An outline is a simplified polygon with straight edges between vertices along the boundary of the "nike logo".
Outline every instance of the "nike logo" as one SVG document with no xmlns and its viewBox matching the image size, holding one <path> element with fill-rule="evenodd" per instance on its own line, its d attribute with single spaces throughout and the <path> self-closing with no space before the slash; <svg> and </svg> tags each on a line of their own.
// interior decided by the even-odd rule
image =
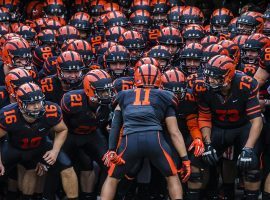
<svg viewBox="0 0 270 200">
<path fill-rule="evenodd" d="M 44 128 L 38 129 L 40 132 L 46 129 Z"/>
<path fill-rule="evenodd" d="M 238 101 L 238 99 L 234 100 L 232 102 L 234 103 Z"/>
</svg>

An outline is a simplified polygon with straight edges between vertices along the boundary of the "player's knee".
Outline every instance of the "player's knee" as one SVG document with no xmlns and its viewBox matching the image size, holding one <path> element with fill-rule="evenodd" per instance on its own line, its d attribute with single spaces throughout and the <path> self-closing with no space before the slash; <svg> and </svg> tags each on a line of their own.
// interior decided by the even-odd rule
<svg viewBox="0 0 270 200">
<path fill-rule="evenodd" d="M 57 162 L 57 164 L 60 169 L 60 171 L 62 171 L 66 169 L 68 169 L 72 167 L 72 163 L 70 159 L 69 158 L 65 153 L 61 152 L 58 157 Z"/>
<path fill-rule="evenodd" d="M 61 171 L 61 177 L 66 179 L 70 179 L 75 176 L 76 178 L 76 174 L 73 167 L 68 167 L 70 168 L 67 168 Z"/>
<path fill-rule="evenodd" d="M 244 177 L 245 181 L 250 182 L 257 182 L 261 180 L 261 174 L 260 170 L 248 170 L 250 171 L 246 171 L 244 174 Z"/>
</svg>

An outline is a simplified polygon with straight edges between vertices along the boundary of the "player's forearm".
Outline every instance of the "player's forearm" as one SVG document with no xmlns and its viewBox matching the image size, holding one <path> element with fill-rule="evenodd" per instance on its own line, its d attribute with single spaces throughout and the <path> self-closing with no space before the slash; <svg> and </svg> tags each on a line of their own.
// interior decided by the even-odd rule
<svg viewBox="0 0 270 200">
<path fill-rule="evenodd" d="M 67 129 L 64 130 L 55 134 L 55 137 L 53 145 L 53 150 L 57 150 L 55 151 L 59 152 L 66 139 L 68 131 L 67 130 Z"/>
<path fill-rule="evenodd" d="M 175 131 L 175 132 L 170 134 L 171 139 L 174 146 L 181 158 L 182 157 L 187 156 L 187 153 L 183 137 L 180 131 L 178 130 L 179 131 Z"/>
<path fill-rule="evenodd" d="M 122 114 L 121 110 L 115 110 L 114 112 L 113 121 L 112 119 L 112 124 L 109 137 L 109 150 L 116 151 L 118 142 L 119 140 L 121 128 L 123 124 Z"/>
<path fill-rule="evenodd" d="M 246 143 L 245 147 L 253 148 L 260 135 L 263 125 L 262 117 L 258 117 L 251 120 L 251 122 L 252 126 L 251 126 L 248 139 Z"/>
<path fill-rule="evenodd" d="M 205 143 L 210 143 L 211 141 L 211 128 L 209 127 L 203 127 L 201 130 L 202 136 Z"/>
</svg>

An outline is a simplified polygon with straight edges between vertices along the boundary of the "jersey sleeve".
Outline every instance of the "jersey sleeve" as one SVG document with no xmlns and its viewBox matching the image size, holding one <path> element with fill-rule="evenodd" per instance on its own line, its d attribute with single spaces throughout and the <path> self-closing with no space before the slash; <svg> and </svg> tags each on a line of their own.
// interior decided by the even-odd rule
<svg viewBox="0 0 270 200">
<path fill-rule="evenodd" d="M 265 70 L 269 73 L 270 73 L 270 47 L 266 48 L 262 51 L 262 52 L 260 56 L 259 63 L 259 67 L 260 67 Z"/>
<path fill-rule="evenodd" d="M 49 102 L 47 100 L 45 107 L 45 115 L 47 122 L 50 126 L 54 126 L 58 124 L 62 119 L 63 118 L 62 113 L 62 111 L 59 105 L 55 103 Z"/>
<path fill-rule="evenodd" d="M 61 104 L 61 108 L 64 114 L 71 114 L 77 112 L 79 108 L 80 109 L 83 104 L 83 97 L 82 95 L 78 93 L 74 93 L 74 91 L 70 91 L 72 92 L 65 93 L 62 98 L 61 101 L 60 106 Z"/>
<path fill-rule="evenodd" d="M 171 117 L 176 116 L 176 114 L 175 109 L 171 106 L 170 105 L 167 109 L 166 113 L 165 118 L 167 117 Z"/>
<path fill-rule="evenodd" d="M 246 105 L 246 113 L 248 117 L 250 120 L 261 116 L 261 109 L 257 95 L 258 93 L 259 87 L 257 82 L 254 78 L 253 80 L 250 85 L 251 85 L 250 90 L 250 92 L 248 94 L 248 99 Z"/>
<path fill-rule="evenodd" d="M 2 108 L 9 104 L 10 104 L 9 97 L 9 95 L 6 89 L 5 90 L 5 86 L 0 86 L 0 108 Z"/>
<path fill-rule="evenodd" d="M 185 99 L 185 100 L 190 103 L 188 104 L 189 110 L 186 116 L 186 120 L 187 126 L 191 135 L 191 136 L 193 139 L 198 138 L 202 139 L 201 131 L 200 131 L 198 123 L 198 106 L 194 96 L 192 92 L 194 92 L 189 90 L 188 90 L 186 94 Z"/>
<path fill-rule="evenodd" d="M 164 104 L 167 106 L 165 118 L 166 117 L 176 116 L 176 111 L 178 107 L 178 105 L 179 103 L 177 98 L 172 92 L 168 91 L 163 91 L 165 95 Z"/>
<path fill-rule="evenodd" d="M 191 137 L 194 139 L 198 138 L 201 139 L 202 139 L 202 135 L 201 132 L 199 128 L 198 119 L 198 114 L 190 114 L 186 116 L 187 125 L 190 132 Z"/>
<path fill-rule="evenodd" d="M 211 128 L 212 126 L 212 116 L 210 108 L 206 101 L 205 102 L 204 98 L 200 98 L 198 102 L 199 109 L 198 122 L 199 128 L 200 130 L 205 127 L 207 127 Z"/>
<path fill-rule="evenodd" d="M 17 103 L 12 103 L 14 104 L 10 104 L 4 107 L 0 110 L 0 128 L 1 128 L 6 131 L 7 131 L 14 128 L 18 126 L 18 112 Z"/>
<path fill-rule="evenodd" d="M 119 92 L 118 92 L 114 100 L 113 99 L 112 107 L 115 108 L 119 103 L 121 108 L 121 106 L 124 98 L 124 92 L 126 91 L 121 91 Z"/>
<path fill-rule="evenodd" d="M 7 125 L 5 121 L 4 111 L 3 108 L 0 110 L 0 128 L 1 128 L 6 131 L 7 131 Z"/>
</svg>

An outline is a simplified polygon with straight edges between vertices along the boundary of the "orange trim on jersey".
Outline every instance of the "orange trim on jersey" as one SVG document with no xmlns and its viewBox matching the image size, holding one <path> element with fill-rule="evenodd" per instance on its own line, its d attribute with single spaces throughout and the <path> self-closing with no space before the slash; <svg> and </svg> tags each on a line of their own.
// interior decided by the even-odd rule
<svg viewBox="0 0 270 200">
<path fill-rule="evenodd" d="M 64 100 L 64 95 L 61 101 L 61 108 L 65 111 L 70 111 L 70 109 L 67 109 L 69 108 L 65 105 Z"/>
<path fill-rule="evenodd" d="M 166 159 L 167 160 L 173 175 L 177 174 L 177 169 L 173 160 L 171 157 L 165 150 L 162 146 L 160 140 L 160 134 L 158 131 L 158 136 L 159 144 Z"/>
<path fill-rule="evenodd" d="M 109 168 L 108 173 L 109 176 L 113 176 L 112 175 L 114 171 L 117 166 L 115 164 L 111 164 L 113 165 Z M 126 134 L 125 138 L 126 140 L 125 147 L 122 152 L 118 154 L 121 158 L 122 156 L 126 150 L 128 143 L 128 138 Z"/>
<path fill-rule="evenodd" d="M 261 112 L 260 108 L 259 110 L 255 110 L 255 111 L 247 113 L 247 115 L 251 115 L 256 113 L 260 113 Z"/>
<path fill-rule="evenodd" d="M 123 125 L 122 128 L 121 128 L 119 137 L 117 145 L 117 149 L 118 149 L 121 143 L 124 130 L 123 129 Z"/>
<path fill-rule="evenodd" d="M 258 85 L 257 83 L 256 88 L 253 89 L 255 90 L 252 90 L 252 93 L 256 92 L 259 88 L 259 83 Z"/>
<path fill-rule="evenodd" d="M 253 107 L 245 110 L 248 112 L 258 108 L 261 108 L 260 105 L 258 105 Z"/>
<path fill-rule="evenodd" d="M 256 95 L 249 97 L 248 100 L 252 99 L 253 98 L 257 97 L 257 93 Z"/>
</svg>

